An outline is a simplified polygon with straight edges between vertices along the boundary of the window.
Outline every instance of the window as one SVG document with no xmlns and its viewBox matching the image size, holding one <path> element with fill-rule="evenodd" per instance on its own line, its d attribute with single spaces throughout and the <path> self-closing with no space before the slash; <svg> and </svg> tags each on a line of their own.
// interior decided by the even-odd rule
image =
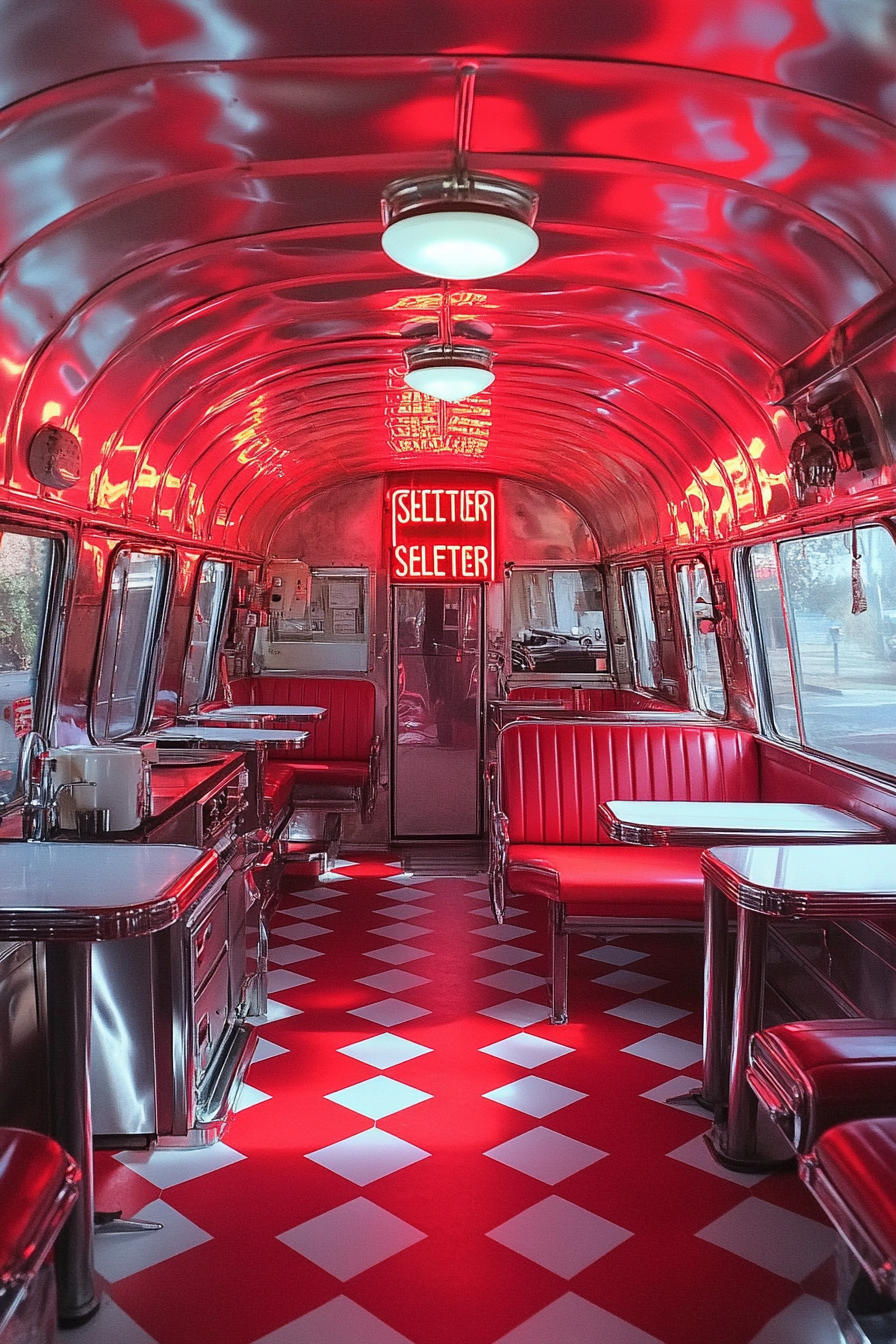
<svg viewBox="0 0 896 1344">
<path fill-rule="evenodd" d="M 223 561 L 206 559 L 201 566 L 191 627 L 189 645 L 185 664 L 181 700 L 182 705 L 192 708 L 208 698 L 215 665 L 215 658 L 219 645 L 230 578 L 230 566 Z"/>
<path fill-rule="evenodd" d="M 41 654 L 47 627 L 52 586 L 61 549 L 59 543 L 50 538 L 4 529 L 0 534 L 0 806 L 10 803 L 17 793 L 21 738 L 36 725 L 35 712 Z"/>
<path fill-rule="evenodd" d="M 637 685 L 644 689 L 655 690 L 659 688 L 662 675 L 649 578 L 647 568 L 635 568 L 624 571 L 624 584 L 632 641 Z"/>
<path fill-rule="evenodd" d="M 296 671 L 308 674 L 323 672 L 367 672 L 369 656 L 370 616 L 369 570 L 359 568 L 312 568 L 296 561 L 273 561 L 267 567 L 266 580 L 271 585 L 269 599 L 270 625 L 259 629 L 254 661 L 259 670 Z"/>
<path fill-rule="evenodd" d="M 754 601 L 765 657 L 771 718 L 777 734 L 843 760 L 896 777 L 896 564 L 896 542 L 884 526 L 869 526 L 753 547 L 749 557 Z"/>
<path fill-rule="evenodd" d="M 691 706 L 711 715 L 725 716 L 727 704 L 716 629 L 709 574 L 702 560 L 696 559 L 676 569 L 677 589 L 686 645 Z"/>
<path fill-rule="evenodd" d="M 93 736 L 98 741 L 122 737 L 144 728 L 150 699 L 151 679 L 159 637 L 168 561 L 161 555 L 123 549 L 117 554 L 111 576 L 107 598 L 106 619 L 98 669 L 95 680 L 92 713 Z"/>
<path fill-rule="evenodd" d="M 510 581 L 510 629 L 512 653 L 512 670 L 545 673 L 568 673 L 589 674 L 607 670 L 607 649 L 600 573 L 595 567 L 547 569 L 513 569 Z"/>
</svg>

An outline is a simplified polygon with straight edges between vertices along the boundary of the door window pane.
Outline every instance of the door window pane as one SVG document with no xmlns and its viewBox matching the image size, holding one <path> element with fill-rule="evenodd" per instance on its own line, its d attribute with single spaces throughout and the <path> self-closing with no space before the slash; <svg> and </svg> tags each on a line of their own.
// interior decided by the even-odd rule
<svg viewBox="0 0 896 1344">
<path fill-rule="evenodd" d="M 223 561 L 205 560 L 201 568 L 191 628 L 189 646 L 184 671 L 184 680 L 181 700 L 184 706 L 193 708 L 208 697 L 219 644 L 225 602 L 229 586 L 230 566 Z"/>
<path fill-rule="evenodd" d="M 807 537 L 780 543 L 779 554 L 804 743 L 828 754 L 894 775 L 896 771 L 896 548 L 892 535 L 882 526 L 869 526 L 837 533 Z"/>
<path fill-rule="evenodd" d="M 787 630 L 776 545 L 766 543 L 752 548 L 749 555 L 752 584 L 759 634 L 770 698 L 770 707 L 774 728 L 781 737 L 796 741 L 800 740 L 796 700 L 788 644 Z"/>
<path fill-rule="evenodd" d="M 661 670 L 649 577 L 646 568 L 637 568 L 624 571 L 624 579 L 633 645 L 636 681 L 641 688 L 654 690 L 660 688 Z"/>
<path fill-rule="evenodd" d="M 12 801 L 17 791 L 21 738 L 35 723 L 36 698 L 41 652 L 48 619 L 49 600 L 55 560 L 59 550 L 59 544 L 49 538 L 6 530 L 0 533 L 0 807 Z"/>
<path fill-rule="evenodd" d="M 592 673 L 607 670 L 607 654 L 602 591 L 599 572 L 594 567 L 546 570 L 513 569 L 510 582 L 510 627 L 514 670 L 544 673 Z"/>
<path fill-rule="evenodd" d="M 144 728 L 150 697 L 150 679 L 155 663 L 154 654 L 157 647 L 167 564 L 162 555 L 124 550 L 118 552 L 111 576 L 107 604 L 107 616 L 102 649 L 94 691 L 92 722 L 94 737 L 99 741 L 121 737 Z"/>
<path fill-rule="evenodd" d="M 700 559 L 677 568 L 676 573 L 679 601 L 688 655 L 691 706 L 709 714 L 724 716 L 727 704 L 716 629 L 709 575 L 705 565 Z"/>
</svg>

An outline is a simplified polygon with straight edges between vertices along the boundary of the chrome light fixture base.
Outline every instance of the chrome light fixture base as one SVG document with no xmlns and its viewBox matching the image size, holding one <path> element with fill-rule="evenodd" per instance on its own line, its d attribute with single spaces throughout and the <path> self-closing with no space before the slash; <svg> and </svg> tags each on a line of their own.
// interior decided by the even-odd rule
<svg viewBox="0 0 896 1344">
<path fill-rule="evenodd" d="M 441 343 L 414 346 L 405 351 L 406 372 L 405 383 L 416 391 L 442 401 L 455 402 L 467 399 L 487 389 L 495 379 L 492 371 L 493 355 L 487 348 L 472 345 L 458 346 Z"/>
<path fill-rule="evenodd" d="M 491 175 L 459 174 L 455 170 L 442 174 L 395 180 L 384 189 L 381 204 L 384 232 L 381 243 L 388 256 L 411 271 L 444 279 L 474 280 L 506 273 L 530 259 L 538 248 L 538 238 L 532 227 L 538 208 L 538 194 L 523 184 Z"/>
</svg>

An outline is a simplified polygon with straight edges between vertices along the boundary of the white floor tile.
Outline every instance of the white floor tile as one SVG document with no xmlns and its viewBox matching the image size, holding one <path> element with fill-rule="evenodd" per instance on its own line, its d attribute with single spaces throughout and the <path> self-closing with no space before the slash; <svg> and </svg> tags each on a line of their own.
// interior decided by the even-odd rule
<svg viewBox="0 0 896 1344">
<path fill-rule="evenodd" d="M 477 957 L 509 965 L 513 965 L 533 959 L 539 956 L 538 952 L 506 944 L 501 944 L 479 950 L 473 953 Z"/>
<path fill-rule="evenodd" d="M 389 918 L 399 920 L 409 919 L 421 915 L 432 915 L 432 910 L 428 907 L 417 904 L 410 904 L 399 902 L 391 906 L 378 909 L 373 913 Z"/>
<path fill-rule="evenodd" d="M 546 984 L 545 977 L 536 975 L 516 969 L 509 969 L 478 979 L 477 983 L 506 992 L 518 994 L 537 988 L 544 988 Z"/>
<path fill-rule="evenodd" d="M 233 1108 L 234 1112 L 241 1112 L 272 1098 L 270 1094 L 266 1093 L 244 1081 L 241 1086 L 236 1103 Z"/>
<path fill-rule="evenodd" d="M 639 994 L 669 984 L 667 980 L 637 972 L 626 970 L 620 970 L 594 978 L 594 983 L 627 992 Z"/>
<path fill-rule="evenodd" d="M 424 885 L 431 880 L 431 875 L 418 875 L 411 872 L 406 872 L 393 876 L 385 877 L 383 882 L 398 883 L 405 885 Z"/>
<path fill-rule="evenodd" d="M 362 955 L 395 965 L 399 965 L 433 955 L 430 951 L 405 945 L 395 945 L 375 949 L 364 952 Z"/>
<path fill-rule="evenodd" d="M 195 1149 L 158 1148 L 141 1152 L 124 1151 L 114 1155 L 116 1161 L 138 1174 L 160 1189 L 164 1190 L 222 1169 L 245 1159 L 245 1156 L 221 1141 L 205 1148 Z"/>
<path fill-rule="evenodd" d="M 535 1178 L 549 1185 L 554 1185 L 606 1156 L 604 1151 L 546 1128 L 541 1125 L 487 1151 L 484 1155 Z"/>
<path fill-rule="evenodd" d="M 387 1027 L 398 1025 L 430 1014 L 430 1010 L 411 1005 L 394 998 L 390 998 L 347 1011 L 351 1014 Z"/>
<path fill-rule="evenodd" d="M 360 1186 L 364 1186 L 411 1165 L 431 1155 L 426 1151 L 378 1128 L 372 1128 L 304 1156 Z"/>
<path fill-rule="evenodd" d="M 339 913 L 338 908 L 309 901 L 289 908 L 282 908 L 278 910 L 278 916 L 290 916 L 295 919 L 310 920 L 321 917 L 325 918 Z"/>
<path fill-rule="evenodd" d="M 160 1231 L 102 1234 L 95 1238 L 95 1261 L 97 1272 L 109 1282 L 114 1283 L 212 1240 L 211 1236 L 160 1199 L 148 1204 L 132 1216 L 138 1219 L 163 1223 Z"/>
<path fill-rule="evenodd" d="M 246 1017 L 246 1021 L 255 1026 L 262 1026 L 268 1023 L 288 1018 L 293 1016 L 302 1015 L 303 1010 L 283 1003 L 274 998 L 268 998 L 266 1014 Z"/>
<path fill-rule="evenodd" d="M 406 1337 L 400 1334 L 345 1296 L 340 1296 L 258 1340 L 254 1344 L 410 1344 Z"/>
<path fill-rule="evenodd" d="M 573 1293 L 567 1293 L 500 1339 L 497 1344 L 590 1344 L 663 1344 L 659 1340 Z"/>
<path fill-rule="evenodd" d="M 279 1235 L 278 1239 L 343 1282 L 424 1239 L 426 1235 L 363 1197 L 359 1197 Z"/>
<path fill-rule="evenodd" d="M 419 925 L 398 921 L 390 925 L 381 926 L 367 931 L 371 934 L 395 941 L 404 941 L 416 938 L 433 932 L 432 929 Z"/>
<path fill-rule="evenodd" d="M 349 869 L 357 865 L 357 861 L 353 861 L 346 858 L 334 860 L 330 865 L 332 869 Z"/>
<path fill-rule="evenodd" d="M 485 1098 L 537 1118 L 542 1118 L 586 1097 L 587 1093 L 563 1086 L 533 1075 L 530 1075 L 484 1094 Z"/>
<path fill-rule="evenodd" d="M 428 978 L 398 969 L 394 969 L 359 979 L 355 982 L 389 994 L 396 994 L 408 989 L 418 987 L 432 982 Z"/>
<path fill-rule="evenodd" d="M 608 944 L 584 951 L 579 954 L 583 957 L 619 967 L 626 966 L 636 961 L 646 958 L 649 954 L 629 948 L 612 944 Z"/>
<path fill-rule="evenodd" d="M 286 1048 L 259 1036 L 257 1039 L 255 1049 L 251 1061 L 253 1064 L 283 1054 L 290 1053 Z"/>
<path fill-rule="evenodd" d="M 519 1027 L 525 1027 L 548 1018 L 550 1014 L 548 1007 L 539 1005 L 526 1000 L 512 999 L 496 1006 L 478 1010 L 480 1014 Z"/>
<path fill-rule="evenodd" d="M 375 1037 L 366 1039 L 355 1044 L 339 1048 L 338 1052 L 360 1061 L 380 1070 L 385 1070 L 427 1053 L 432 1053 L 431 1049 L 386 1032 Z"/>
<path fill-rule="evenodd" d="M 269 971 L 267 980 L 269 993 L 276 993 L 309 983 L 313 983 L 313 978 L 284 969 L 279 969 L 274 971 Z"/>
<path fill-rule="evenodd" d="M 684 1010 L 650 1000 L 634 999 L 614 1008 L 606 1010 L 607 1014 L 648 1026 L 660 1028 L 691 1014 L 688 1010 Z"/>
<path fill-rule="evenodd" d="M 269 962 L 281 965 L 290 965 L 322 955 L 320 950 L 292 944 L 282 946 L 272 947 L 269 951 L 268 958 Z"/>
<path fill-rule="evenodd" d="M 476 928 L 470 931 L 475 935 L 498 942 L 508 941 L 532 934 L 535 930 L 528 928 L 505 924 L 500 925 L 494 924 L 480 928 Z"/>
<path fill-rule="evenodd" d="M 103 1294 L 99 1311 L 89 1322 L 77 1329 L 78 1344 L 156 1344 L 155 1340 L 123 1311 L 107 1294 Z M 71 1330 L 56 1329 L 55 1344 L 71 1344 L 73 1337 Z"/>
<path fill-rule="evenodd" d="M 334 930 L 323 925 L 307 921 L 301 921 L 293 924 L 279 925 L 273 930 L 277 936 L 286 938 L 295 942 L 300 942 L 318 938 L 324 935 L 333 934 Z"/>
<path fill-rule="evenodd" d="M 673 1104 L 678 1109 L 688 1110 L 709 1120 L 711 1114 L 695 1101 L 685 1099 L 687 1095 L 700 1087 L 700 1080 L 680 1074 L 641 1094 L 643 1098 L 666 1104 Z"/>
<path fill-rule="evenodd" d="M 678 1071 L 691 1066 L 702 1059 L 702 1045 L 658 1032 L 651 1036 L 624 1048 L 623 1052 L 638 1056 L 666 1066 Z"/>
<path fill-rule="evenodd" d="M 506 905 L 503 913 L 505 919 L 511 919 L 527 913 L 523 908 L 510 905 Z M 487 918 L 494 918 L 494 914 L 490 904 L 486 904 L 472 911 L 472 915 Z"/>
<path fill-rule="evenodd" d="M 326 1099 L 375 1121 L 430 1099 L 433 1095 L 382 1075 L 373 1078 L 326 1095 Z"/>
<path fill-rule="evenodd" d="M 491 1238 L 564 1278 L 571 1278 L 634 1234 L 554 1194 L 487 1233 Z"/>
<path fill-rule="evenodd" d="M 481 1052 L 497 1057 L 527 1069 L 535 1069 L 552 1060 L 567 1054 L 574 1052 L 574 1048 L 522 1032 L 515 1035 L 486 1047 L 481 1047 Z"/>
<path fill-rule="evenodd" d="M 750 1344 L 842 1344 L 843 1337 L 837 1324 L 832 1307 L 827 1303 L 813 1296 L 804 1294 L 771 1319 L 753 1339 Z"/>
<path fill-rule="evenodd" d="M 744 1188 L 749 1188 L 764 1180 L 767 1173 L 759 1173 L 737 1172 L 724 1167 L 715 1161 L 701 1134 L 668 1153 L 667 1156 L 697 1169 Z M 709 1120 L 708 1114 L 704 1112 L 704 1117 Z"/>
<path fill-rule="evenodd" d="M 806 1217 L 778 1207 L 752 1195 L 695 1235 L 721 1247 L 789 1280 L 799 1283 L 815 1270 L 835 1251 L 836 1237 L 833 1229 Z"/>
</svg>

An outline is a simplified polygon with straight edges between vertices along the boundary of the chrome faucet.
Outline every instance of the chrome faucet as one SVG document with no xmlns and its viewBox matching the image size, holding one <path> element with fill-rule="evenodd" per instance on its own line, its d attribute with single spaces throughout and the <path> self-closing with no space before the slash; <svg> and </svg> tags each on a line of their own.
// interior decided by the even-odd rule
<svg viewBox="0 0 896 1344">
<path fill-rule="evenodd" d="M 44 736 L 33 730 L 26 734 L 23 740 L 20 761 L 20 780 L 23 793 L 22 828 L 23 839 L 41 841 L 51 838 L 56 829 L 57 813 L 56 798 L 52 782 L 52 775 L 56 768 L 56 762 L 50 752 L 49 744 Z"/>
</svg>

